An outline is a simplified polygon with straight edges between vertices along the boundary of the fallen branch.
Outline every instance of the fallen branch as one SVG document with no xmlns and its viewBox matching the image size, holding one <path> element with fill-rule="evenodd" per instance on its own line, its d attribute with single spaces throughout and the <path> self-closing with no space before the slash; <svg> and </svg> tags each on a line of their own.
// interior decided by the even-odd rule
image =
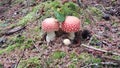
<svg viewBox="0 0 120 68">
<path fill-rule="evenodd" d="M 0 32 L 0 37 L 4 35 L 10 35 L 20 31 L 24 29 L 26 27 L 24 26 L 16 26 L 18 27 L 13 27 L 5 29 Z"/>
<path fill-rule="evenodd" d="M 119 64 L 112 62 L 103 62 L 99 63 L 95 63 L 87 65 L 86 65 L 80 68 L 89 68 L 90 67 L 91 68 L 93 66 L 106 65 L 107 66 L 111 65 L 109 66 L 113 65 L 114 66 L 119 66 Z"/>
<path fill-rule="evenodd" d="M 118 66 L 119 64 L 112 62 L 102 62 L 99 64 L 106 65 L 111 65 Z"/>
<path fill-rule="evenodd" d="M 108 51 L 96 48 L 92 46 L 84 45 L 86 44 L 81 44 L 81 46 L 83 46 L 87 48 L 91 49 L 102 52 L 106 53 L 110 53 L 117 56 L 120 56 L 120 54 L 118 53 Z"/>
<path fill-rule="evenodd" d="M 5 35 L 10 35 L 19 31 L 20 31 L 26 27 L 24 26 L 16 26 L 18 27 L 13 27 L 15 28 L 8 30 L 6 33 L 5 31 Z"/>
<path fill-rule="evenodd" d="M 93 66 L 97 66 L 98 64 L 97 63 L 93 63 L 93 64 L 86 65 L 80 68 L 89 68 L 90 67 L 91 68 Z"/>
<path fill-rule="evenodd" d="M 111 58 L 108 56 L 100 56 L 100 58 L 104 61 L 108 60 L 118 64 L 120 65 L 120 60 L 115 59 Z"/>
<path fill-rule="evenodd" d="M 80 45 L 90 49 L 98 51 L 105 53 L 114 54 L 112 55 L 120 56 L 120 54 L 115 52 L 108 51 L 101 49 L 95 48 L 97 47 L 89 46 L 93 38 L 94 37 L 98 35 L 95 34 L 93 35 L 92 36 L 89 41 L 87 45 L 86 44 L 82 44 Z"/>
</svg>

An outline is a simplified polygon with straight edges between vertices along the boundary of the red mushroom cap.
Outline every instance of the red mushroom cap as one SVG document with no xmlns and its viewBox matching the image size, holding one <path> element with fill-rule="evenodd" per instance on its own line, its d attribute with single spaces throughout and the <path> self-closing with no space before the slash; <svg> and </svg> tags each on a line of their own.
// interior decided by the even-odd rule
<svg viewBox="0 0 120 68">
<path fill-rule="evenodd" d="M 42 23 L 42 28 L 45 32 L 49 32 L 56 31 L 59 29 L 59 25 L 57 20 L 53 18 L 46 18 Z"/>
<path fill-rule="evenodd" d="M 76 32 L 80 30 L 80 24 L 81 26 L 80 22 L 80 18 L 79 20 L 77 17 L 73 16 L 67 16 L 65 20 L 62 24 L 62 30 L 66 32 Z"/>
</svg>

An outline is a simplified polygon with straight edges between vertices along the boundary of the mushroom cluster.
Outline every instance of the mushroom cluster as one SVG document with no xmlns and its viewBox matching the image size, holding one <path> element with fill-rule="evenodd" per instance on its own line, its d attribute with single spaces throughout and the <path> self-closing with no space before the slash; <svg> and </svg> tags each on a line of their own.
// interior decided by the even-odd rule
<svg viewBox="0 0 120 68">
<path fill-rule="evenodd" d="M 46 40 L 48 43 L 51 41 L 55 40 L 55 35 L 56 37 L 55 32 L 56 31 L 58 31 L 60 27 L 64 32 L 65 32 L 69 34 L 68 38 L 72 40 L 74 40 L 75 34 L 73 34 L 81 29 L 81 24 L 80 19 L 74 16 L 66 16 L 65 21 L 60 25 L 57 19 L 53 18 L 46 18 L 42 23 L 42 27 L 43 31 L 45 31 L 47 33 Z"/>
</svg>

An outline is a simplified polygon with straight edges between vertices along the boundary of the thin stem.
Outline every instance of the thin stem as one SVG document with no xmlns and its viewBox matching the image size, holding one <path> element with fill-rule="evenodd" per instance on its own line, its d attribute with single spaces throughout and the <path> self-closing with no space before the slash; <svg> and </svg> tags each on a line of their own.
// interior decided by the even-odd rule
<svg viewBox="0 0 120 68">
<path fill-rule="evenodd" d="M 49 43 L 49 42 L 54 40 L 56 35 L 55 36 L 55 32 L 48 32 L 46 37 L 46 41 Z"/>
<path fill-rule="evenodd" d="M 69 36 L 69 37 L 72 41 L 75 37 L 75 36 L 74 32 L 71 32 Z"/>
</svg>

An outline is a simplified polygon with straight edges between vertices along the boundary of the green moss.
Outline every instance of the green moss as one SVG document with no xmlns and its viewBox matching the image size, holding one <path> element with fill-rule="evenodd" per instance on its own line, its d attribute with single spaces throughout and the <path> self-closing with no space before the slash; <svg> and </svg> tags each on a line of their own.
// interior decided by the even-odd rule
<svg viewBox="0 0 120 68">
<path fill-rule="evenodd" d="M 22 37 L 17 37 L 13 38 L 13 41 L 16 43 L 22 44 L 25 40 L 25 37 L 21 36 Z"/>
<path fill-rule="evenodd" d="M 7 47 L 4 49 L 0 50 L 0 54 L 4 53 L 8 53 L 18 47 L 22 46 L 23 43 L 25 38 L 23 36 L 19 37 L 15 36 L 16 37 L 12 37 L 10 43 L 9 41 L 8 47 Z"/>
<path fill-rule="evenodd" d="M 16 37 L 12 37 L 10 43 L 9 41 L 8 47 L 7 47 L 4 49 L 0 50 L 0 54 L 6 53 L 10 53 L 9 52 L 14 50 L 19 47 L 21 49 L 28 48 L 33 45 L 34 41 L 32 39 L 28 39 L 23 36 L 17 37 L 19 36 L 14 36 Z"/>
<path fill-rule="evenodd" d="M 87 25 L 92 23 L 91 22 L 90 19 L 86 18 L 84 23 Z"/>
<path fill-rule="evenodd" d="M 25 44 L 25 48 L 29 48 L 32 44 L 33 46 L 34 41 L 32 39 L 28 39 L 23 43 Z"/>
<path fill-rule="evenodd" d="M 18 68 L 42 68 L 41 63 L 40 65 L 40 61 L 38 57 L 33 57 L 26 60 L 23 60 L 19 63 Z"/>
<path fill-rule="evenodd" d="M 16 43 L 17 44 L 12 45 L 8 45 L 8 47 L 4 49 L 0 50 L 0 54 L 6 53 L 10 53 L 9 52 L 14 50 L 16 48 L 20 46 L 20 45 Z"/>
<path fill-rule="evenodd" d="M 25 16 L 18 21 L 17 25 L 26 25 L 27 23 L 35 21 L 37 18 L 41 18 L 39 19 L 42 20 L 48 17 L 52 17 L 56 15 L 54 15 L 54 10 L 56 10 L 60 12 L 62 14 L 66 16 L 66 15 L 70 15 L 79 16 L 79 8 L 78 10 L 79 7 L 75 4 L 71 2 L 69 3 L 64 4 L 66 5 L 61 5 L 59 1 L 47 1 L 41 4 L 36 5 L 38 6 L 33 7 L 32 11 L 30 12 Z M 43 9 L 44 11 L 44 13 L 40 15 L 36 13 L 40 11 L 40 9 Z M 12 26 L 17 26 L 15 25 L 14 25 Z M 44 9 L 43 7 L 44 5 Z"/>
<path fill-rule="evenodd" d="M 75 54 L 74 52 L 70 54 L 70 58 L 72 59 L 73 58 L 77 58 L 76 52 Z"/>
<path fill-rule="evenodd" d="M 117 56 L 113 55 L 112 58 L 118 60 L 120 60 L 120 56 Z"/>
<path fill-rule="evenodd" d="M 97 45 L 95 44 L 100 42 L 101 41 L 94 36 L 91 42 L 90 43 L 90 44 L 95 45 Z"/>
<path fill-rule="evenodd" d="M 95 7 L 88 7 L 88 8 L 92 13 L 94 15 L 100 17 L 102 16 L 102 11 L 99 9 Z"/>
<path fill-rule="evenodd" d="M 79 59 L 83 61 L 83 62 L 87 64 L 88 63 L 100 63 L 101 61 L 101 59 L 97 58 L 94 57 L 94 56 L 87 53 L 82 53 L 79 55 Z"/>
<path fill-rule="evenodd" d="M 40 27 L 36 27 L 34 28 L 33 28 L 35 32 L 40 32 Z"/>
<path fill-rule="evenodd" d="M 14 2 L 13 0 L 12 6 L 13 4 L 17 4 L 23 2 L 24 2 L 24 0 L 15 0 Z"/>
<path fill-rule="evenodd" d="M 42 10 L 43 4 L 38 4 L 37 6 L 33 7 L 32 6 L 32 11 L 31 11 L 25 16 L 18 20 L 18 23 L 16 24 L 11 25 L 11 27 L 17 26 L 21 26 L 24 25 L 22 26 L 26 25 L 26 24 L 34 21 L 42 15 L 38 14 L 38 13 L 40 10 L 41 8 Z"/>
<path fill-rule="evenodd" d="M 79 8 L 75 3 L 69 2 L 67 3 L 65 3 L 65 4 L 61 6 L 60 11 L 60 12 L 66 16 L 71 15 L 79 17 L 79 12 L 80 12 Z"/>
<path fill-rule="evenodd" d="M 55 51 L 54 53 L 53 51 L 52 58 L 55 59 L 60 59 L 66 56 L 66 53 L 61 51 Z"/>
<path fill-rule="evenodd" d="M 77 54 L 73 52 L 73 53 L 70 54 L 71 62 L 75 64 L 78 62 L 78 55 Z"/>
<path fill-rule="evenodd" d="M 76 65 L 75 64 L 71 64 L 67 67 L 70 68 L 76 68 Z"/>
<path fill-rule="evenodd" d="M 58 1 L 48 1 L 48 3 L 47 1 L 45 5 L 44 3 L 44 16 L 42 16 L 41 20 L 45 19 L 43 18 L 52 17 L 56 17 L 54 18 L 59 19 L 57 20 L 61 22 L 64 21 L 64 18 L 69 15 L 70 16 L 71 15 L 79 17 L 79 11 L 80 13 L 79 5 L 78 7 L 75 3 L 71 2 L 68 2 L 64 4 L 62 4 Z"/>
<path fill-rule="evenodd" d="M 0 64 L 0 68 L 3 68 L 3 66 L 4 65 Z"/>
<path fill-rule="evenodd" d="M 117 22 L 113 22 L 112 25 L 113 27 L 117 27 L 119 24 Z"/>
<path fill-rule="evenodd" d="M 47 66 L 49 67 L 53 62 L 54 61 L 50 58 L 49 58 L 45 61 Z"/>
<path fill-rule="evenodd" d="M 38 16 L 37 13 L 40 9 L 41 4 L 38 5 L 33 8 L 33 10 L 20 20 L 19 19 L 18 25 L 25 25 L 29 22 L 31 22 L 37 19 Z"/>
</svg>

